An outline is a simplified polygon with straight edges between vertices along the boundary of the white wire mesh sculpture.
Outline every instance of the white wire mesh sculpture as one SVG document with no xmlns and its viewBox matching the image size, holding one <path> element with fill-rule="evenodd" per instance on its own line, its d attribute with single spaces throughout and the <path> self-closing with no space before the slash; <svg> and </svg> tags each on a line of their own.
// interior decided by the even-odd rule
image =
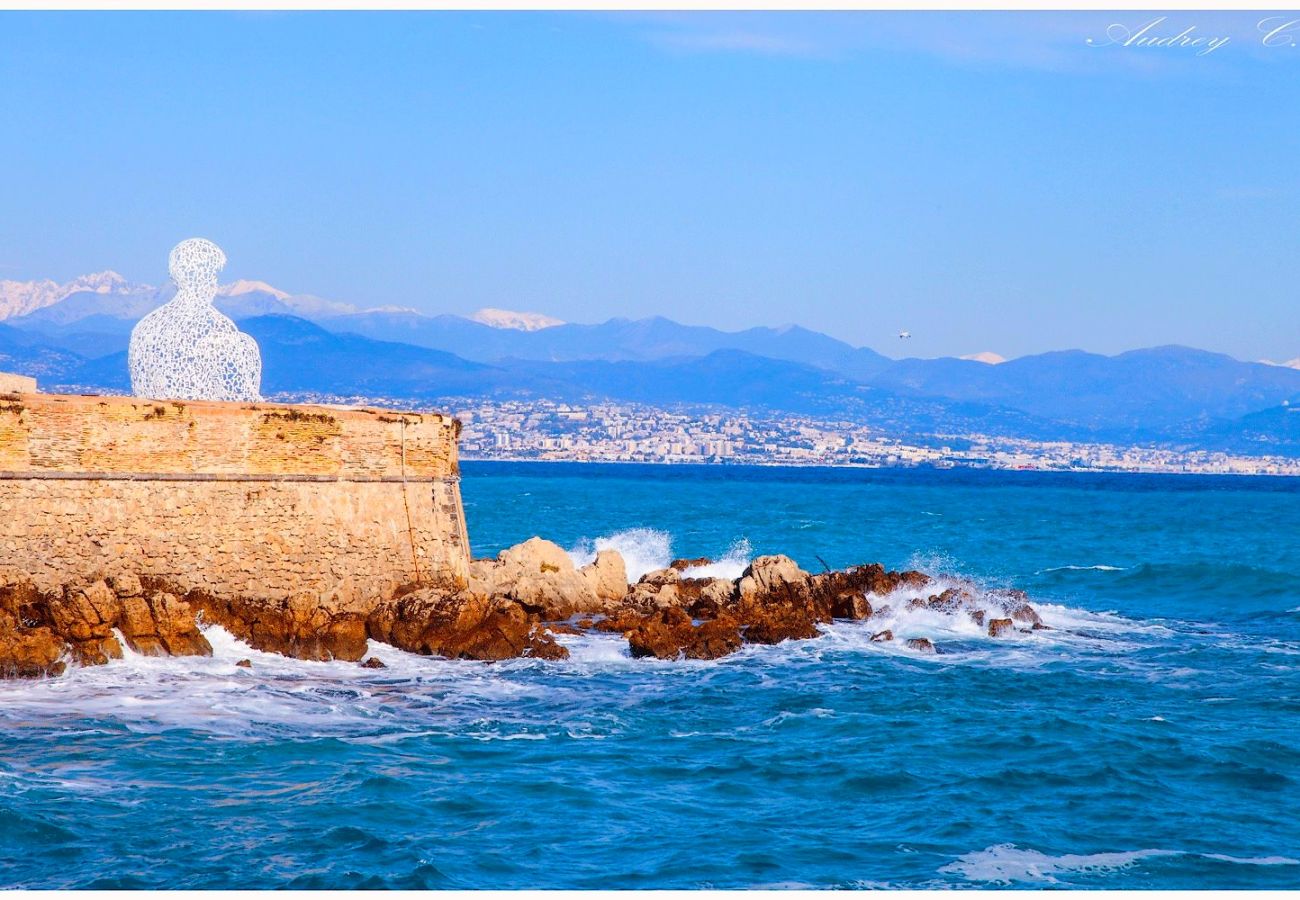
<svg viewBox="0 0 1300 900">
<path fill-rule="evenodd" d="M 169 254 L 169 271 L 178 289 L 174 298 L 142 318 L 132 330 L 128 353 L 128 363 L 134 396 L 165 399 L 260 401 L 261 359 L 256 340 L 238 330 L 233 321 L 217 310 L 213 304 L 218 286 L 217 276 L 227 261 L 219 246 L 202 238 L 182 240 Z"/>
</svg>

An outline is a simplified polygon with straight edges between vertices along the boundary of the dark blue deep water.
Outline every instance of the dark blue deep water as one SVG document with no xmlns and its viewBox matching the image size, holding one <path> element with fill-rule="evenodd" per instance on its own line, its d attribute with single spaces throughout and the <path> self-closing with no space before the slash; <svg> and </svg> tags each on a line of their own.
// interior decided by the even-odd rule
<svg viewBox="0 0 1300 900">
<path fill-rule="evenodd" d="M 0 684 L 0 885 L 28 887 L 340 888 L 893 886 L 1175 888 L 1300 886 L 1300 483 L 1277 479 L 466 463 L 462 487 L 476 555 L 486 555 L 539 532 L 582 556 L 605 544 L 624 548 L 634 570 L 663 565 L 671 555 L 709 555 L 735 571 L 756 553 L 787 552 L 811 570 L 874 560 L 1026 589 L 1052 630 L 991 640 L 972 626 L 918 612 L 896 616 L 895 633 L 932 637 L 945 653 L 930 657 L 867 641 L 872 625 L 837 623 L 816 640 L 751 649 L 717 662 L 632 661 L 617 637 L 569 638 L 571 661 L 483 664 L 419 658 L 376 645 L 387 671 L 259 655 L 213 629 L 214 659 L 126 660 L 40 682 Z"/>
</svg>

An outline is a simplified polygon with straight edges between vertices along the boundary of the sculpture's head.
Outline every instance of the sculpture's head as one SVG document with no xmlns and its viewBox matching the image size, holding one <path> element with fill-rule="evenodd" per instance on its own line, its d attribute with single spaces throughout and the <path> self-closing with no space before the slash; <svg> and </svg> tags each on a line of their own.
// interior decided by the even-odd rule
<svg viewBox="0 0 1300 900">
<path fill-rule="evenodd" d="M 206 285 L 215 287 L 217 275 L 225 266 L 226 258 L 222 250 L 212 242 L 201 238 L 191 238 L 181 242 L 174 247 L 169 256 L 169 271 L 172 278 L 180 289 L 201 287 Z"/>
</svg>

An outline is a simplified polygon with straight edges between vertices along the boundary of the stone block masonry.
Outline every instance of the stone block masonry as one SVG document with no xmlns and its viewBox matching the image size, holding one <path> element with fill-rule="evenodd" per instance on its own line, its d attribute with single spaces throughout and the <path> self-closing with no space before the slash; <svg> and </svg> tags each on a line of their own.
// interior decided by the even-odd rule
<svg viewBox="0 0 1300 900">
<path fill-rule="evenodd" d="M 0 393 L 18 392 L 33 393 L 37 390 L 36 378 L 4 372 L 0 372 Z"/>
<path fill-rule="evenodd" d="M 44 590 L 75 580 L 136 573 L 218 597 L 284 598 L 310 592 L 338 609 L 364 609 L 390 597 L 399 586 L 416 582 L 462 585 L 467 578 L 470 551 L 459 489 L 457 450 L 459 423 L 446 415 L 297 405 L 155 401 L 118 397 L 0 393 L 0 566 L 23 574 Z"/>
</svg>

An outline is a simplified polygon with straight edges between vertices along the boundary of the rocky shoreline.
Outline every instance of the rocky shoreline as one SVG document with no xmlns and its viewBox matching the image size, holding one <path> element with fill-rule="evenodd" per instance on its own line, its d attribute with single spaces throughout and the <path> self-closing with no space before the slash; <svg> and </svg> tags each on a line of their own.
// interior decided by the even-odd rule
<svg viewBox="0 0 1300 900">
<path fill-rule="evenodd" d="M 501 552 L 496 558 L 473 561 L 467 585 L 408 585 L 383 601 L 366 606 L 331 595 L 298 594 L 284 599 L 219 598 L 178 585 L 130 575 L 66 585 L 59 591 L 40 591 L 19 571 L 0 568 L 0 677 L 38 677 L 62 674 L 69 665 L 98 665 L 123 656 L 123 645 L 138 654 L 157 656 L 211 655 L 199 623 L 218 624 L 256 649 L 302 659 L 363 661 L 370 639 L 414 653 L 457 659 L 492 661 L 523 657 L 557 660 L 569 655 L 555 635 L 605 631 L 623 635 L 633 656 L 666 659 L 716 659 L 747 645 L 816 638 L 820 626 L 835 620 L 886 620 L 898 606 L 966 617 L 992 637 L 1047 627 L 1021 591 L 978 591 L 972 584 L 946 579 L 941 582 L 917 571 L 893 572 L 876 563 L 812 575 L 786 556 L 757 557 L 737 580 L 692 576 L 710 560 L 678 560 L 629 584 L 623 559 L 615 550 L 601 550 L 591 564 L 578 568 L 560 546 L 536 537 Z M 928 637 L 906 639 L 907 647 L 921 653 L 942 652 Z M 882 626 L 870 639 L 881 642 L 894 641 L 892 630 Z M 363 664 L 380 668 L 382 661 L 371 658 Z"/>
</svg>

